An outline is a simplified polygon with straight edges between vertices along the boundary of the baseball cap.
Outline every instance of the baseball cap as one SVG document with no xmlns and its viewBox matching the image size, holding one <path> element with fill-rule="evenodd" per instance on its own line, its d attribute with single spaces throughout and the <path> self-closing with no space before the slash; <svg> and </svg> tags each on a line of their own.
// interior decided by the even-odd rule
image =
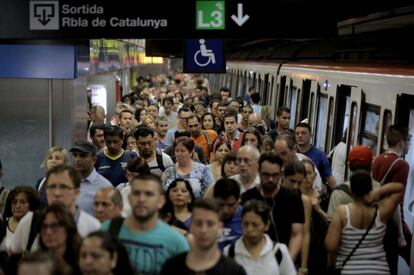
<svg viewBox="0 0 414 275">
<path fill-rule="evenodd" d="M 354 147 L 353 147 L 349 154 L 348 159 L 349 164 L 354 167 L 357 166 L 366 166 L 370 167 L 372 163 L 373 158 L 373 154 L 372 151 L 368 146 L 364 145 L 359 145 Z"/>
<path fill-rule="evenodd" d="M 94 155 L 96 154 L 96 150 L 95 146 L 91 143 L 85 140 L 83 141 L 79 141 L 75 142 L 74 146 L 70 149 L 70 153 L 71 152 L 75 150 L 76 150 L 80 151 L 84 153 L 90 153 Z"/>
</svg>

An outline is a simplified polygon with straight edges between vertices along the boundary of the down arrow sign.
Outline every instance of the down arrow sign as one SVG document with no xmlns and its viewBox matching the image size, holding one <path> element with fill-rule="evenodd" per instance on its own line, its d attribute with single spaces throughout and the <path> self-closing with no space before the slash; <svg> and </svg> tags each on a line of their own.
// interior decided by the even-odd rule
<svg viewBox="0 0 414 275">
<path fill-rule="evenodd" d="M 243 17 L 243 5 L 242 3 L 238 3 L 238 8 L 237 17 L 236 15 L 232 15 L 231 17 L 235 22 L 237 25 L 241 26 L 250 18 L 249 15 L 245 14 Z"/>
</svg>

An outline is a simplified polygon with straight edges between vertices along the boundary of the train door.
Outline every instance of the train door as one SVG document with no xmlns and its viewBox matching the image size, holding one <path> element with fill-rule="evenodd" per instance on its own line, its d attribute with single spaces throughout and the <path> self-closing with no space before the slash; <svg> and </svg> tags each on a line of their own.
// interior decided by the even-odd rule
<svg viewBox="0 0 414 275">
<path fill-rule="evenodd" d="M 414 95 L 402 94 L 397 97 L 397 102 L 395 116 L 395 124 L 408 128 L 411 136 L 411 145 L 408 152 L 404 157 L 410 165 L 409 175 L 408 175 L 404 201 L 404 209 L 405 219 L 408 225 L 412 226 L 411 231 L 414 229 L 414 178 L 414 143 L 412 138 L 414 135 Z"/>
<path fill-rule="evenodd" d="M 313 80 L 314 81 L 311 81 L 310 91 L 309 114 L 309 120 L 308 118 L 309 125 L 311 125 L 313 129 L 315 124 L 316 126 L 316 116 L 313 112 L 313 110 L 316 110 L 316 105 L 315 107 L 316 101 L 317 100 L 315 100 L 320 90 L 320 86 L 318 82 Z"/>
<path fill-rule="evenodd" d="M 346 156 L 348 156 L 351 146 L 357 145 L 358 141 L 360 140 L 359 133 L 361 118 L 360 120 L 361 114 L 361 108 L 363 101 L 363 92 L 361 88 L 357 87 L 351 87 L 350 94 L 350 101 L 349 118 L 347 132 L 346 146 L 347 144 Z M 348 176 L 348 171 L 346 163 L 345 176 L 345 180 Z M 344 121 L 344 125 L 346 125 L 346 121 Z"/>
</svg>

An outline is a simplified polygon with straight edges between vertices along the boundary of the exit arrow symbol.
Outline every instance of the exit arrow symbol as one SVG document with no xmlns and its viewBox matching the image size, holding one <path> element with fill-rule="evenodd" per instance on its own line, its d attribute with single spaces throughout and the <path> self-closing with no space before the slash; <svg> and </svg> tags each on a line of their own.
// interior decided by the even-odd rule
<svg viewBox="0 0 414 275">
<path fill-rule="evenodd" d="M 236 15 L 232 15 L 231 17 L 235 22 L 237 25 L 241 26 L 250 18 L 249 15 L 245 14 L 243 17 L 243 5 L 242 3 L 238 3 L 238 8 L 237 17 Z"/>
</svg>

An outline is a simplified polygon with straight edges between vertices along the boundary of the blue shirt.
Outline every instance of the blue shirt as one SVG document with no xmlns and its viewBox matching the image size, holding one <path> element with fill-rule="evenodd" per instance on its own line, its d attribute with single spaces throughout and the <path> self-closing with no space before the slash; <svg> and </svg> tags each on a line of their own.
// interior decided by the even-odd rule
<svg viewBox="0 0 414 275">
<path fill-rule="evenodd" d="M 223 221 L 223 228 L 222 233 L 219 237 L 218 243 L 221 251 L 228 245 L 235 243 L 242 235 L 243 234 L 242 227 L 241 222 L 242 224 L 242 206 L 239 205 L 235 213 L 231 219 Z"/>
<path fill-rule="evenodd" d="M 142 274 L 148 275 L 159 274 L 163 265 L 167 259 L 189 250 L 189 246 L 187 241 L 184 236 L 173 229 L 169 225 L 159 220 L 156 227 L 146 232 L 132 232 L 124 223 L 121 227 L 118 237 L 125 246 L 128 252 L 130 260 L 137 270 Z M 110 221 L 107 221 L 102 224 L 101 228 L 104 232 L 108 230 Z"/>
<path fill-rule="evenodd" d="M 127 161 L 132 158 L 137 157 L 136 153 L 132 151 L 126 151 L 122 150 L 117 156 L 110 156 L 106 148 L 97 153 L 97 159 L 95 165 L 97 172 L 103 176 L 111 182 L 114 187 L 121 183 L 128 181 L 125 175 L 126 173 Z"/>
<path fill-rule="evenodd" d="M 332 172 L 329 161 L 325 153 L 319 149 L 313 146 L 307 152 L 303 153 L 305 155 L 311 159 L 315 164 L 318 169 L 319 172 L 323 181 L 325 181 L 327 177 L 332 176 Z"/>
<path fill-rule="evenodd" d="M 80 209 L 93 216 L 94 216 L 94 197 L 96 193 L 100 188 L 105 187 L 112 187 L 112 183 L 98 173 L 94 167 L 92 171 L 88 177 L 82 180 L 80 186 L 80 192 L 77 199 L 77 205 Z"/>
</svg>

